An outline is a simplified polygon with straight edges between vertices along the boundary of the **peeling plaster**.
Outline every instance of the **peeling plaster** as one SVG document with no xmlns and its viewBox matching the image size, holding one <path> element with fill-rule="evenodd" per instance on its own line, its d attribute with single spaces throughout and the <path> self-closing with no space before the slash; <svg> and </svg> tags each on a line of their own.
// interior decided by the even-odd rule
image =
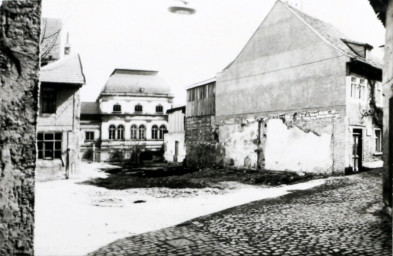
<svg viewBox="0 0 393 256">
<path fill-rule="evenodd" d="M 286 170 L 308 172 L 326 172 L 332 169 L 333 164 L 332 143 L 332 133 L 323 133 L 319 135 L 313 131 L 306 132 L 298 127 L 296 126 L 289 126 L 279 119 L 272 119 L 267 122 L 267 132 L 265 148 L 265 168 L 271 170 Z"/>
</svg>

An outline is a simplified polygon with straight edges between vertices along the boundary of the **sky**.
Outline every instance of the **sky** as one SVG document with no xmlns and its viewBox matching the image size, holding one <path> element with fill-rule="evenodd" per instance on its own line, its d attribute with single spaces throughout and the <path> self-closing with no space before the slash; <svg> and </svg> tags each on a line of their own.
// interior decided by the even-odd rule
<svg viewBox="0 0 393 256">
<path fill-rule="evenodd" d="M 42 17 L 62 19 L 64 25 L 62 39 L 64 43 L 68 31 L 73 53 L 80 54 L 87 83 L 81 89 L 81 101 L 95 101 L 110 75 L 115 68 L 143 69 L 158 70 L 171 87 L 171 92 L 175 95 L 174 106 L 185 104 L 185 86 L 213 77 L 235 58 L 274 5 L 275 0 L 189 0 L 189 5 L 196 9 L 195 15 L 182 15 L 170 13 L 167 8 L 180 3 L 176 0 L 42 0 Z M 332 24 L 354 40 L 368 43 L 377 48 L 384 43 L 385 30 L 373 11 L 367 0 L 288 0 L 299 7 L 303 12 Z"/>
</svg>

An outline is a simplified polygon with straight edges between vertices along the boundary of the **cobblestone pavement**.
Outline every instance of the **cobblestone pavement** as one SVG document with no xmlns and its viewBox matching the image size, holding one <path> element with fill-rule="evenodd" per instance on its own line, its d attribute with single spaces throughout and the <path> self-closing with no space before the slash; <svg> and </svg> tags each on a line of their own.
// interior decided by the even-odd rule
<svg viewBox="0 0 393 256">
<path fill-rule="evenodd" d="M 381 169 L 344 177 L 337 177 L 328 179 L 325 185 L 306 191 L 296 191 L 290 194 L 277 198 L 258 201 L 192 220 L 177 226 L 126 238 L 114 242 L 90 254 L 95 256 L 102 255 L 392 255 L 392 230 L 391 219 L 386 218 L 381 212 L 382 205 L 381 186 Z"/>
</svg>

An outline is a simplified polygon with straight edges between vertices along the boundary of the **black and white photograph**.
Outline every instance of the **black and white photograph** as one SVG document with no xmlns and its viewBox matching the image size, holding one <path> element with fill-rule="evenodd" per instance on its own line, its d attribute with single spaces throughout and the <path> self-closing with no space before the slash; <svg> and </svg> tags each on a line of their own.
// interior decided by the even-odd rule
<svg viewBox="0 0 393 256">
<path fill-rule="evenodd" d="M 393 136 L 390 117 L 393 110 L 393 0 L 0 0 L 0 256 L 139 256 L 215 255 L 232 256 L 392 255 L 392 200 Z"/>
</svg>

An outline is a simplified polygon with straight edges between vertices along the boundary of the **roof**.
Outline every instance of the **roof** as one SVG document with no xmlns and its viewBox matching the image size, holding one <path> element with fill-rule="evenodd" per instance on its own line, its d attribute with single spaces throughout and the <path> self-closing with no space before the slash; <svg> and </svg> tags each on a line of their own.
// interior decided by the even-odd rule
<svg viewBox="0 0 393 256">
<path fill-rule="evenodd" d="M 70 55 L 63 58 L 62 59 L 49 64 L 41 68 L 40 75 L 40 82 L 56 83 L 77 84 L 85 84 L 85 78 L 79 54 L 73 54 L 75 55 Z"/>
<path fill-rule="evenodd" d="M 291 6 L 287 4 L 283 3 L 287 7 L 304 22 L 312 28 L 319 36 L 341 52 L 349 57 L 373 66 L 377 68 L 382 68 L 382 60 L 375 59 L 369 58 L 364 58 L 355 53 L 348 45 L 347 43 L 353 43 L 366 46 L 365 47 L 371 50 L 372 46 L 366 43 L 357 42 L 349 38 L 338 29 L 332 25 L 328 23 L 308 15 Z"/>
<path fill-rule="evenodd" d="M 214 78 L 211 78 L 195 83 L 188 86 L 186 86 L 187 91 L 189 89 L 190 89 L 204 85 L 214 82 L 216 82 L 216 77 L 212 77 Z"/>
<path fill-rule="evenodd" d="M 56 60 L 60 59 L 60 41 L 61 37 L 62 23 L 60 19 L 48 18 L 43 18 L 42 20 L 41 47 L 41 55 L 43 59 L 50 60 Z"/>
<path fill-rule="evenodd" d="M 386 15 L 388 3 L 388 0 L 369 0 L 369 1 L 375 12 L 378 18 L 382 23 L 385 27 L 386 25 Z"/>
<path fill-rule="evenodd" d="M 182 113 L 185 113 L 186 106 L 180 106 L 178 107 L 172 108 L 167 110 L 166 112 L 167 114 L 172 113 L 176 111 L 182 111 Z"/>
<path fill-rule="evenodd" d="M 124 69 L 115 69 L 109 78 L 106 84 L 101 93 L 102 94 L 147 94 L 170 95 L 170 88 L 166 81 L 162 77 L 158 75 L 158 71 L 146 70 Z"/>
<path fill-rule="evenodd" d="M 88 115 L 100 114 L 100 111 L 98 102 L 82 102 L 81 105 L 81 114 L 90 114 Z"/>
</svg>

